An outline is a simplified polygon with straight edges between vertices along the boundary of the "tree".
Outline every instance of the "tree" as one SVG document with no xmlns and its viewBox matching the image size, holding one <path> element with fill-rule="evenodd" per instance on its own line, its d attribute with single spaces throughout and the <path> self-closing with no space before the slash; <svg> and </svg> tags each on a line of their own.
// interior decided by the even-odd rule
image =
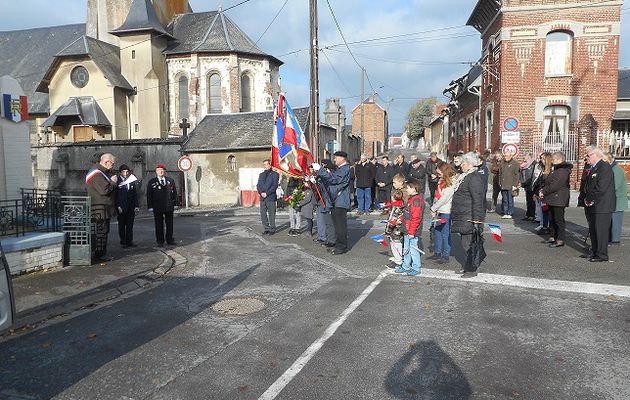
<svg viewBox="0 0 630 400">
<path fill-rule="evenodd" d="M 424 131 L 425 125 L 424 121 L 426 117 L 432 117 L 434 114 L 435 105 L 437 104 L 437 99 L 433 97 L 431 98 L 419 100 L 407 113 L 405 129 L 408 138 L 412 140 L 420 138 L 424 136 Z"/>
</svg>

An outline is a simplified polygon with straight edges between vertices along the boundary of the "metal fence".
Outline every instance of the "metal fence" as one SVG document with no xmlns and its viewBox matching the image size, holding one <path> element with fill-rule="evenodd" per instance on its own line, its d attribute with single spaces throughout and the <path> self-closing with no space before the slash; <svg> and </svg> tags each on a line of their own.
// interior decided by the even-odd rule
<svg viewBox="0 0 630 400">
<path fill-rule="evenodd" d="M 630 132 L 624 131 L 599 131 L 597 134 L 597 146 L 603 150 L 610 153 L 617 159 L 630 159 Z"/>
<path fill-rule="evenodd" d="M 565 133 L 549 133 L 537 132 L 533 134 L 532 150 L 532 154 L 539 154 L 542 152 L 549 152 L 551 153 L 560 151 L 565 154 L 567 161 L 574 162 L 577 160 L 578 152 L 578 132 L 573 130 Z"/>
<path fill-rule="evenodd" d="M 63 257 L 68 265 L 91 265 L 91 236 L 92 232 L 91 213 L 91 205 L 90 198 L 86 196 L 61 196 L 61 202 L 63 206 L 63 231 L 66 235 L 66 252 Z"/>
<path fill-rule="evenodd" d="M 59 192 L 51 190 L 27 189 L 21 189 L 21 198 L 17 199 L 0 201 L 0 236 L 21 236 L 31 232 L 52 232 L 61 231 L 62 227 L 62 215 L 61 196 Z"/>
</svg>

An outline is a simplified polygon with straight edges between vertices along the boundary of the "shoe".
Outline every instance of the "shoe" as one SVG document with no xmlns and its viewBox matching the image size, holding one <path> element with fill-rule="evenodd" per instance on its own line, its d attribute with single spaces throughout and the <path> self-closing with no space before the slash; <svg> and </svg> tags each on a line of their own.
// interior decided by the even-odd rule
<svg viewBox="0 0 630 400">
<path fill-rule="evenodd" d="M 160 243 L 157 243 L 157 246 L 161 248 L 164 248 L 165 246 L 166 245 L 162 242 L 158 242 Z"/>
<path fill-rule="evenodd" d="M 608 246 L 620 246 L 620 242 L 609 242 Z"/>
<path fill-rule="evenodd" d="M 385 264 L 385 267 L 389 269 L 396 269 L 401 266 L 392 261 L 391 263 Z"/>
<path fill-rule="evenodd" d="M 512 219 L 513 217 L 511 215 L 507 214 L 504 215 L 500 218 L 505 219 Z"/>
<path fill-rule="evenodd" d="M 292 236 L 293 232 L 293 230 L 291 229 L 287 232 L 287 236 Z"/>
<path fill-rule="evenodd" d="M 263 230 L 262 235 L 268 235 L 271 233 L 268 231 L 264 231 Z"/>
<path fill-rule="evenodd" d="M 551 248 L 563 247 L 566 244 L 562 241 L 556 241 L 549 244 L 550 249 Z"/>
<path fill-rule="evenodd" d="M 438 264 L 442 265 L 449 264 L 450 260 L 450 258 L 448 257 L 442 257 L 437 261 L 437 265 Z"/>
<path fill-rule="evenodd" d="M 441 255 L 439 254 L 434 254 L 426 258 L 428 260 L 437 260 L 441 259 Z"/>
<path fill-rule="evenodd" d="M 537 233 L 541 232 L 543 230 L 543 226 L 540 225 L 538 226 L 533 230 Z"/>
<path fill-rule="evenodd" d="M 113 260 L 113 257 L 109 257 L 104 255 L 102 256 L 97 256 L 96 259 L 97 261 L 102 262 L 108 262 Z"/>
<path fill-rule="evenodd" d="M 593 255 L 589 253 L 585 254 L 581 254 L 580 253 L 579 258 L 583 258 L 588 259 L 593 258 Z"/>
<path fill-rule="evenodd" d="M 592 257 L 588 259 L 590 260 L 588 261 L 593 262 L 607 262 L 609 261 L 606 257 L 606 259 L 598 257 Z"/>
<path fill-rule="evenodd" d="M 461 269 L 457 271 L 454 273 L 460 274 L 460 275 L 466 272 L 464 269 Z"/>
<path fill-rule="evenodd" d="M 137 247 L 137 246 L 136 244 L 132 242 L 133 243 L 128 243 L 127 246 L 133 248 Z"/>
<path fill-rule="evenodd" d="M 291 233 L 291 237 L 292 236 L 294 237 L 299 236 L 299 232 L 296 230 L 295 230 Z"/>
<path fill-rule="evenodd" d="M 523 221 L 529 221 L 530 219 L 531 218 L 527 216 L 521 219 Z"/>
<path fill-rule="evenodd" d="M 356 215 L 359 216 L 363 215 L 364 213 L 361 211 L 357 211 Z"/>
<path fill-rule="evenodd" d="M 468 272 L 464 272 L 461 276 L 461 278 L 467 279 L 468 278 L 476 277 L 479 274 L 475 271 L 470 271 Z"/>
<path fill-rule="evenodd" d="M 334 249 L 329 252 L 333 255 L 339 255 L 343 254 L 347 252 L 347 250 L 338 249 Z"/>
<path fill-rule="evenodd" d="M 534 218 L 532 221 L 532 222 L 539 223 L 540 223 L 540 220 Z"/>
<path fill-rule="evenodd" d="M 275 230 L 270 230 L 272 231 L 268 231 L 268 235 L 274 235 L 276 233 Z"/>
<path fill-rule="evenodd" d="M 170 241 L 166 243 L 169 245 L 174 246 L 176 245 L 176 242 L 174 241 Z"/>
<path fill-rule="evenodd" d="M 408 272 L 402 265 L 400 266 L 393 272 L 398 273 L 404 273 Z"/>
<path fill-rule="evenodd" d="M 420 274 L 420 270 L 411 270 L 409 271 L 408 271 L 406 275 L 409 276 L 415 276 Z"/>
</svg>

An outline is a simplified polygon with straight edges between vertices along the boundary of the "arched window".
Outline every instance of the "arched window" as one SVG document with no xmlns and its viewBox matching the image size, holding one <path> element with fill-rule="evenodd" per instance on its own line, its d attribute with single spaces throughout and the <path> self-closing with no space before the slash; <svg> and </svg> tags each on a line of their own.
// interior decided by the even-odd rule
<svg viewBox="0 0 630 400">
<path fill-rule="evenodd" d="M 235 156 L 234 155 L 230 155 L 227 159 L 227 169 L 229 172 L 233 172 L 237 171 L 237 161 Z"/>
<path fill-rule="evenodd" d="M 184 118 L 188 118 L 189 114 L 189 88 L 188 79 L 185 75 L 181 75 L 178 80 L 178 100 L 177 104 L 178 106 L 177 115 L 179 120 Z"/>
<path fill-rule="evenodd" d="M 571 74 L 573 37 L 571 33 L 562 31 L 556 31 L 548 34 L 546 38 L 545 69 L 546 76 L 563 75 Z"/>
<path fill-rule="evenodd" d="M 569 107 L 565 106 L 549 106 L 544 109 L 544 126 L 543 134 L 544 138 L 543 142 L 552 145 L 564 143 L 568 133 L 568 130 L 570 111 Z"/>
<path fill-rule="evenodd" d="M 207 109 L 209 114 L 220 114 L 222 111 L 221 84 L 221 78 L 219 74 L 214 72 L 208 76 L 207 81 L 207 88 L 208 104 Z"/>
<path fill-rule="evenodd" d="M 253 80 L 250 74 L 244 73 L 241 77 L 241 112 L 249 112 L 253 111 Z"/>
</svg>

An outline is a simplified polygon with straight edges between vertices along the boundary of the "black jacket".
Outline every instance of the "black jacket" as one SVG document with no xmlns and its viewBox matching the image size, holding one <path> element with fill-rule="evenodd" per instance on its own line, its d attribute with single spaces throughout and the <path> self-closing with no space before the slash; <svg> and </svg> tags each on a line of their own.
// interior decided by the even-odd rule
<svg viewBox="0 0 630 400">
<path fill-rule="evenodd" d="M 572 164 L 566 163 L 555 165 L 553 170 L 546 180 L 543 188 L 541 189 L 544 196 L 543 200 L 550 206 L 559 207 L 568 207 L 570 198 L 570 176 L 573 166 Z"/>
<path fill-rule="evenodd" d="M 147 208 L 152 209 L 156 212 L 170 212 L 174 211 L 174 207 L 179 205 L 175 181 L 169 177 L 165 177 L 165 186 L 161 185 L 157 177 L 156 177 L 148 181 L 147 188 Z"/>
<path fill-rule="evenodd" d="M 437 183 L 440 179 L 436 172 L 438 167 L 444 162 L 438 158 L 435 163 L 431 159 L 427 159 L 425 167 L 426 173 L 428 177 L 429 182 Z M 436 177 L 435 179 L 431 179 L 431 175 L 435 175 Z"/>
<path fill-rule="evenodd" d="M 585 194 L 586 186 L 586 182 L 588 178 L 590 171 L 591 167 L 589 163 L 585 163 L 582 173 L 580 182 L 578 199 L 577 206 L 580 207 L 585 207 L 584 200 L 586 193 Z"/>
<path fill-rule="evenodd" d="M 376 166 L 370 162 L 366 162 L 365 164 L 358 163 L 354 165 L 355 182 L 357 188 L 371 188 L 374 184 L 374 180 L 376 173 Z"/>
<path fill-rule="evenodd" d="M 397 164 L 395 163 L 392 165 L 394 173 L 394 175 L 398 174 L 402 174 L 406 178 L 409 172 L 409 164 L 405 161 L 404 160 L 401 164 Z"/>
<path fill-rule="evenodd" d="M 386 168 L 382 164 L 378 164 L 376 170 L 376 176 L 375 180 L 377 184 L 380 182 L 386 183 L 384 188 L 376 187 L 380 190 L 385 190 L 391 187 L 394 175 L 393 171 L 393 167 L 389 164 Z"/>
<path fill-rule="evenodd" d="M 476 171 L 467 175 L 463 180 L 453 195 L 450 218 L 451 222 L 451 232 L 465 234 L 470 234 L 473 230 L 473 223 L 469 221 L 484 221 L 486 213 L 485 202 L 485 190 L 483 186 L 483 177 Z"/>
<path fill-rule="evenodd" d="M 122 209 L 122 212 L 132 211 L 139 206 L 138 197 L 138 180 L 128 185 L 119 186 L 116 196 L 116 206 Z"/>
<path fill-rule="evenodd" d="M 272 170 L 266 170 L 260 173 L 257 184 L 257 190 L 259 194 L 264 193 L 268 195 L 264 198 L 260 195 L 260 201 L 265 202 L 271 202 L 275 203 L 277 199 L 276 191 L 279 183 L 279 174 Z"/>
<path fill-rule="evenodd" d="M 412 163 L 410 166 L 407 178 L 413 178 L 419 181 L 421 189 L 421 193 L 424 197 L 426 182 L 426 172 L 425 168 L 421 163 L 417 163 L 417 168 L 414 168 Z"/>
<path fill-rule="evenodd" d="M 611 213 L 615 211 L 616 205 L 616 197 L 614 180 L 614 176 L 611 165 L 603 160 L 599 160 L 591 169 L 585 181 L 585 193 L 584 200 L 586 204 L 594 201 L 594 206 L 588 207 L 592 213 Z"/>
</svg>

